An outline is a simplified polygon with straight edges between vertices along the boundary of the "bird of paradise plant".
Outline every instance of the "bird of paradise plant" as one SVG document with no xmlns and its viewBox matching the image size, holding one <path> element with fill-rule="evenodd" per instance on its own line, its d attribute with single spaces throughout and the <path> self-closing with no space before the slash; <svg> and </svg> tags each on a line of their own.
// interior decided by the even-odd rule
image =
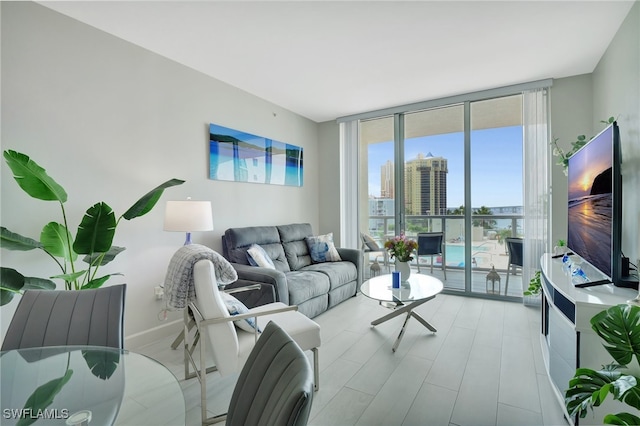
<svg viewBox="0 0 640 426">
<path fill-rule="evenodd" d="M 14 174 L 14 178 L 22 190 L 35 199 L 58 202 L 61 208 L 62 223 L 52 221 L 44 226 L 38 240 L 17 234 L 4 227 L 0 227 L 0 242 L 3 249 L 25 251 L 40 249 L 53 259 L 61 271 L 61 274 L 46 278 L 24 276 L 14 269 L 0 266 L 0 306 L 9 303 L 16 294 L 20 294 L 26 289 L 56 289 L 55 279 L 64 280 L 66 290 L 75 289 L 100 288 L 112 275 L 122 275 L 117 273 L 98 276 L 99 267 L 111 262 L 125 248 L 112 245 L 117 227 L 122 219 L 130 220 L 144 215 L 151 211 L 166 188 L 184 183 L 183 179 L 171 179 L 158 186 L 146 194 L 131 206 L 126 212 L 116 219 L 115 214 L 110 206 L 104 202 L 99 202 L 88 208 L 77 229 L 75 238 L 70 231 L 64 204 L 67 200 L 67 194 L 63 187 L 48 175 L 45 169 L 40 166 L 27 155 L 11 150 L 5 150 L 4 159 Z M 89 266 L 82 268 L 76 266 L 77 255 L 85 255 L 82 260 Z"/>
</svg>

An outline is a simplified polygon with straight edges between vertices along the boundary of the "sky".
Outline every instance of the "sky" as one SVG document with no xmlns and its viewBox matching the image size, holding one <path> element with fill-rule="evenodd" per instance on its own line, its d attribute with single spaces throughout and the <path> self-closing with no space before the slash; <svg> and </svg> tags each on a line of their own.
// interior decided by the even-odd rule
<svg viewBox="0 0 640 426">
<path fill-rule="evenodd" d="M 523 206 L 522 155 L 522 128 L 518 126 L 471 131 L 471 190 L 473 207 Z M 447 189 L 447 207 L 457 207 L 464 204 L 464 136 L 462 132 L 407 139 L 405 143 L 405 161 L 415 159 L 420 152 L 426 156 L 429 152 L 435 157 L 443 157 L 448 160 Z M 388 160 L 393 161 L 393 141 L 369 145 L 369 195 L 380 197 L 380 178 L 381 166 Z"/>
<path fill-rule="evenodd" d="M 590 141 L 586 147 L 575 153 L 570 159 L 568 174 L 568 198 L 571 200 L 590 194 L 591 189 L 594 178 L 605 170 L 612 167 L 612 151 L 613 127 L 609 128 Z"/>
</svg>

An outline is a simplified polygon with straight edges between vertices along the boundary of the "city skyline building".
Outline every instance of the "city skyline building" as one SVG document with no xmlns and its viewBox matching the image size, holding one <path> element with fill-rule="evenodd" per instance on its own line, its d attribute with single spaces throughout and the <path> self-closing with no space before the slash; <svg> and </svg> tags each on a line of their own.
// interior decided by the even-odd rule
<svg viewBox="0 0 640 426">
<path fill-rule="evenodd" d="M 380 184 L 381 192 L 381 198 L 394 198 L 394 186 L 395 182 L 394 175 L 394 165 L 391 160 L 387 160 L 381 167 L 381 186 Z"/>
<path fill-rule="evenodd" d="M 405 210 L 408 215 L 443 215 L 447 213 L 447 184 L 448 162 L 444 157 L 435 157 L 430 151 L 426 156 L 420 153 L 415 159 L 407 161 L 404 168 L 405 186 L 404 184 L 405 196 Z"/>
</svg>

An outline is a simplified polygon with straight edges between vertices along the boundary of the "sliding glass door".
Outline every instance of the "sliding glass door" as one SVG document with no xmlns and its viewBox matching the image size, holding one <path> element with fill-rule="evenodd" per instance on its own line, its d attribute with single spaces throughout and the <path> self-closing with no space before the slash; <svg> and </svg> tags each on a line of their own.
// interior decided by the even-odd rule
<svg viewBox="0 0 640 426">
<path fill-rule="evenodd" d="M 444 255 L 419 257 L 412 262 L 412 268 L 441 278 L 447 290 L 494 297 L 519 296 L 523 293 L 521 273 L 509 276 L 508 295 L 505 287 L 508 262 L 504 241 L 506 236 L 522 236 L 522 100 L 520 94 L 423 110 L 402 113 L 359 122 L 359 220 L 361 233 L 369 235 L 382 247 L 385 240 L 401 233 L 416 239 L 421 232 L 444 232 Z M 378 254 L 372 253 L 365 263 L 365 276 L 370 276 L 372 263 L 380 264 L 385 260 Z M 500 279 L 495 279 L 494 268 Z"/>
<path fill-rule="evenodd" d="M 404 161 L 403 181 L 404 195 L 404 232 L 412 238 L 417 239 L 419 233 L 444 232 L 445 249 L 442 255 L 430 256 L 418 256 L 414 262 L 416 268 L 444 279 L 443 263 L 450 272 L 443 282 L 446 289 L 464 290 L 464 243 L 465 227 L 464 218 L 458 211 L 452 212 L 451 206 L 461 206 L 465 205 L 464 104 L 445 107 L 404 114 L 404 141 L 403 145 Z"/>
<path fill-rule="evenodd" d="M 503 296 L 522 297 L 522 273 L 521 268 L 508 269 L 509 258 L 505 239 L 509 237 L 523 237 L 523 150 L 522 95 L 515 95 L 470 103 L 470 169 L 471 231 L 469 235 L 468 244 L 471 255 L 471 291 L 475 293 L 485 293 Z M 493 273 L 487 277 L 494 267 L 500 279 L 497 283 Z"/>
</svg>

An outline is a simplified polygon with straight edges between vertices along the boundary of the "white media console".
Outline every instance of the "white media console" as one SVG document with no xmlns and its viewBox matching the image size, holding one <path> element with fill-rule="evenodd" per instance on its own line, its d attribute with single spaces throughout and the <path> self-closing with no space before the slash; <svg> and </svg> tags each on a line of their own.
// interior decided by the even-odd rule
<svg viewBox="0 0 640 426">
<path fill-rule="evenodd" d="M 574 425 L 585 425 L 602 424 L 602 420 L 607 413 L 634 412 L 633 408 L 612 399 L 610 394 L 606 402 L 582 419 L 569 418 L 564 403 L 564 394 L 577 367 L 584 367 L 598 370 L 603 365 L 612 363 L 613 359 L 603 347 L 603 342 L 591 328 L 590 320 L 596 314 L 612 306 L 625 303 L 639 294 L 635 289 L 616 287 L 612 284 L 581 288 L 575 287 L 571 279 L 571 274 L 563 265 L 561 258 L 553 258 L 551 254 L 544 254 L 541 259 L 541 267 L 543 291 L 541 325 L 541 344 L 546 369 L 555 392 L 569 422 Z M 585 266 L 585 271 L 591 280 L 599 279 L 598 272 Z"/>
</svg>

